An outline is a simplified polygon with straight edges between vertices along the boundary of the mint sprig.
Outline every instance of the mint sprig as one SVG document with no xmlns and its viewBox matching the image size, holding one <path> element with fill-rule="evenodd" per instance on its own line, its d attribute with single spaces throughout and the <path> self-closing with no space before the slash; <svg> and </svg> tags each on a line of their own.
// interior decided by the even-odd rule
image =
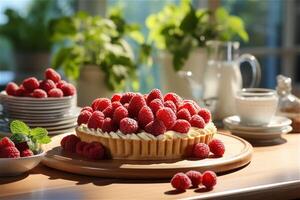
<svg viewBox="0 0 300 200">
<path fill-rule="evenodd" d="M 10 125 L 10 129 L 12 133 L 12 134 L 19 133 L 26 134 L 27 136 L 30 132 L 30 128 L 23 122 L 19 120 L 15 120 L 11 122 Z"/>
</svg>

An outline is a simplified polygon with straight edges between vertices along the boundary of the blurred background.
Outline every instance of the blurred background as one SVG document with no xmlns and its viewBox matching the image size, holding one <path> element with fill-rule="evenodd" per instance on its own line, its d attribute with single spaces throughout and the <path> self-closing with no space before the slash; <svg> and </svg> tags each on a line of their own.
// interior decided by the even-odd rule
<svg viewBox="0 0 300 200">
<path fill-rule="evenodd" d="M 185 48 L 176 46 L 178 41 L 173 40 L 174 47 L 169 45 L 171 41 L 159 44 L 161 37 L 154 31 L 159 26 L 168 26 L 164 24 L 156 24 L 154 19 L 150 20 L 148 16 L 163 12 L 156 19 L 162 18 L 169 23 L 176 22 L 175 16 L 180 17 L 186 7 L 179 14 L 174 7 L 166 9 L 167 5 L 179 6 L 183 2 L 179 0 L 0 0 L 0 86 L 2 90 L 8 82 L 14 80 L 19 81 L 26 77 L 34 74 L 39 77 L 46 67 L 51 66 L 55 67 L 68 78 L 83 85 L 77 87 L 89 87 L 83 84 L 89 81 L 90 77 L 97 76 L 104 80 L 103 85 L 110 91 L 138 90 L 142 92 L 147 92 L 154 87 L 165 89 L 165 85 L 175 83 L 166 83 L 166 74 L 172 73 L 174 69 L 166 69 L 166 61 L 161 61 L 165 51 L 177 56 L 182 56 L 183 60 L 173 60 L 173 68 L 181 68 L 185 63 L 185 52 L 178 52 Z M 275 88 L 276 84 L 276 75 L 283 74 L 292 78 L 295 90 L 299 89 L 300 77 L 300 50 L 299 46 L 300 40 L 300 27 L 296 25 L 300 14 L 300 1 L 294 0 L 194 0 L 190 1 L 194 10 L 206 10 L 215 11 L 220 8 L 229 13 L 219 12 L 226 19 L 227 14 L 239 17 L 237 21 L 231 20 L 228 29 L 233 30 L 220 36 L 216 37 L 214 24 L 206 22 L 203 26 L 209 26 L 203 34 L 207 39 L 234 40 L 240 41 L 240 53 L 250 53 L 257 57 L 261 65 L 262 75 L 260 87 Z M 242 71 L 244 84 L 250 80 L 248 67 L 246 63 Z M 111 23 L 94 17 L 102 15 L 102 19 L 111 19 L 117 26 L 117 33 L 110 29 Z M 84 71 L 94 65 L 99 66 L 104 75 L 92 70 Z M 193 23 L 193 15 L 189 14 L 185 19 L 187 23 L 186 27 Z M 191 51 L 188 44 L 186 52 Z M 202 47 L 200 38 L 198 46 Z M 78 14 L 78 10 L 86 13 Z M 247 35 L 242 32 L 244 27 Z M 204 62 L 200 59 L 196 63 Z M 128 42 L 123 44 L 123 39 Z M 82 66 L 87 66 L 84 70 Z M 201 15 L 200 11 L 197 16 Z"/>
</svg>

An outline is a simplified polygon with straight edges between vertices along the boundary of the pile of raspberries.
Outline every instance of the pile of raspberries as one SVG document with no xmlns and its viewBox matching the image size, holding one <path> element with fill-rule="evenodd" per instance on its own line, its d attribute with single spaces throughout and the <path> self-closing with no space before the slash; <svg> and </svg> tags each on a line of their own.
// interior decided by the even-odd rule
<svg viewBox="0 0 300 200">
<path fill-rule="evenodd" d="M 7 137 L 5 137 L 0 140 L 0 158 L 13 158 L 26 157 L 33 156 L 34 154 L 29 148 L 26 142 L 16 144 Z"/>
</svg>

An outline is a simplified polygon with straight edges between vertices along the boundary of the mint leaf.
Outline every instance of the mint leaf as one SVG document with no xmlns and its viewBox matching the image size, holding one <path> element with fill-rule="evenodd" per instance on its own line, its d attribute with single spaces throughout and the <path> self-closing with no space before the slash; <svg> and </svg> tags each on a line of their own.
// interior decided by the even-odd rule
<svg viewBox="0 0 300 200">
<path fill-rule="evenodd" d="M 30 140 L 27 135 L 25 135 L 21 133 L 14 133 L 11 137 L 10 135 L 10 139 L 16 144 L 29 141 Z"/>
<path fill-rule="evenodd" d="M 19 120 L 15 120 L 11 122 L 10 125 L 10 129 L 12 133 L 13 134 L 18 133 L 25 134 L 29 134 L 30 130 L 30 128 L 23 122 Z"/>
<path fill-rule="evenodd" d="M 46 136 L 42 138 L 37 140 L 38 143 L 43 144 L 49 144 L 47 143 L 51 142 L 51 138 L 48 136 Z"/>
<path fill-rule="evenodd" d="M 46 136 L 48 135 L 48 131 L 44 128 L 37 127 L 37 128 L 32 129 L 29 134 L 35 139 L 37 140 L 41 139 Z"/>
</svg>

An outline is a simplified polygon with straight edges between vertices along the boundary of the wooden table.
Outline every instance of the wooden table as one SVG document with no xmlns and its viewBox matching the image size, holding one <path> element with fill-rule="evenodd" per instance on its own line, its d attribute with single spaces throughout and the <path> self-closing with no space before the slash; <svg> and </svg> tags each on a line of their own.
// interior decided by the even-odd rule
<svg viewBox="0 0 300 200">
<path fill-rule="evenodd" d="M 28 174 L 13 178 L 0 178 L 0 198 L 7 199 L 109 199 L 179 199 L 183 198 L 200 199 L 216 198 L 225 199 L 231 199 L 235 198 L 242 199 L 287 199 L 300 197 L 300 134 L 289 134 L 284 136 L 283 140 L 278 141 L 278 144 L 271 146 L 256 146 L 254 149 L 253 159 L 249 165 L 233 172 L 222 174 L 218 177 L 218 185 L 211 191 L 206 191 L 202 188 L 196 189 L 190 189 L 183 193 L 178 193 L 173 190 L 168 180 L 141 181 L 98 178 L 69 174 L 51 169 L 44 166 L 40 165 Z"/>
</svg>

